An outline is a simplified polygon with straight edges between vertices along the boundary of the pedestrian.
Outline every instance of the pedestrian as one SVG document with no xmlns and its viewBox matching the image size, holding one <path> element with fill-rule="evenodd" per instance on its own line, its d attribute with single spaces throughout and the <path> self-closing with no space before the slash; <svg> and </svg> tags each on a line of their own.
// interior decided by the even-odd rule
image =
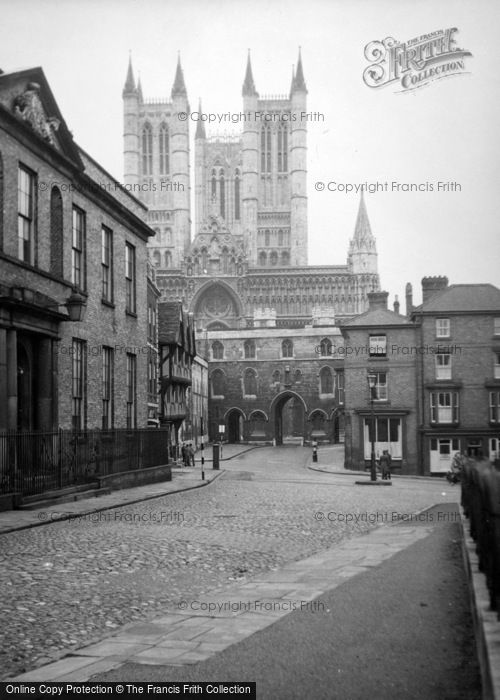
<svg viewBox="0 0 500 700">
<path fill-rule="evenodd" d="M 382 480 L 391 480 L 391 475 L 390 471 L 392 460 L 391 456 L 387 450 L 383 450 L 383 454 L 379 459 L 379 464 L 381 468 L 382 472 Z"/>
<path fill-rule="evenodd" d="M 189 462 L 188 461 L 188 450 L 187 446 L 183 443 L 181 447 L 181 454 L 183 466 L 188 466 Z"/>
<path fill-rule="evenodd" d="M 189 444 L 187 449 L 188 451 L 188 466 L 195 466 L 195 452 L 191 442 Z"/>
</svg>

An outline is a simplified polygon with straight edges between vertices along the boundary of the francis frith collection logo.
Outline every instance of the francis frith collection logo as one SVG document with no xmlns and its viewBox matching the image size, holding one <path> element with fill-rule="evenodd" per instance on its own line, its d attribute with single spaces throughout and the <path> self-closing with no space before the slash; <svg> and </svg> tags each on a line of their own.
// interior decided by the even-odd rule
<svg viewBox="0 0 500 700">
<path fill-rule="evenodd" d="M 456 46 L 455 35 L 458 31 L 455 27 L 421 35 L 403 43 L 389 36 L 381 41 L 373 41 L 365 46 L 364 54 L 370 65 L 363 71 L 363 80 L 369 88 L 380 88 L 394 83 L 399 84 L 401 92 L 414 90 L 428 84 L 432 81 L 461 74 L 466 73 L 465 58 L 473 56 L 470 52 Z"/>
</svg>

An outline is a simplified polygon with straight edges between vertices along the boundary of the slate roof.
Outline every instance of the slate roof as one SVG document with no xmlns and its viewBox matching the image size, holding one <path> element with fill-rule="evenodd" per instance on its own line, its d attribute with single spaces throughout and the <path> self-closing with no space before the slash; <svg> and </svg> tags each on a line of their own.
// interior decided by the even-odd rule
<svg viewBox="0 0 500 700">
<path fill-rule="evenodd" d="M 378 309 L 369 310 L 350 320 L 342 323 L 342 327 L 347 326 L 352 327 L 361 326 L 359 327 L 372 326 L 406 325 L 410 323 L 407 317 L 390 310 L 389 309 L 377 308 Z"/>
<path fill-rule="evenodd" d="M 473 311 L 496 312 L 500 313 L 500 289 L 491 284 L 456 284 L 450 286 L 434 295 L 424 303 L 414 309 L 413 313 L 424 312 L 464 312 Z"/>
</svg>

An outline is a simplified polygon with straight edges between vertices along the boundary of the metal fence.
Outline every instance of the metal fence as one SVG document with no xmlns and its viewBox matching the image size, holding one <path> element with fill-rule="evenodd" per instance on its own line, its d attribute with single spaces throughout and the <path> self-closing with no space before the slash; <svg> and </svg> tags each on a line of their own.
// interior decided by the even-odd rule
<svg viewBox="0 0 500 700">
<path fill-rule="evenodd" d="M 464 511 L 470 522 L 470 534 L 475 541 L 479 562 L 479 569 L 485 574 L 489 591 L 491 608 L 497 611 L 500 620 L 500 472 L 496 461 L 494 465 L 485 460 L 478 461 L 468 460 L 463 469 L 461 495 L 461 501 Z"/>
<path fill-rule="evenodd" d="M 124 429 L 105 431 L 98 430 L 43 432 L 0 432 L 0 490 L 1 494 L 12 493 L 29 496 L 95 481 L 99 477 L 161 465 L 168 463 L 168 429 Z"/>
</svg>

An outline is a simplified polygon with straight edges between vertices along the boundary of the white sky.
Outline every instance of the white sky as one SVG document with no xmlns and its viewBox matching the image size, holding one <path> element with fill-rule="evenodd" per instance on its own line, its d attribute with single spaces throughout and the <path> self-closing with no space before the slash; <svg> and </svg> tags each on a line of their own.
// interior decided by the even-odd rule
<svg viewBox="0 0 500 700">
<path fill-rule="evenodd" d="M 412 281 L 415 302 L 420 301 L 420 279 L 425 275 L 447 274 L 451 282 L 489 282 L 500 286 L 500 238 L 498 229 L 500 194 L 500 82 L 498 75 L 500 4 L 497 0 L 321 0 L 286 2 L 280 0 L 140 0 L 0 0 L 0 67 L 5 71 L 42 65 L 63 114 L 78 143 L 121 182 L 122 178 L 122 91 L 130 49 L 136 74 L 140 70 L 144 97 L 170 96 L 179 49 L 192 110 L 196 110 L 201 95 L 204 112 L 239 112 L 247 49 L 251 48 L 254 79 L 260 94 L 289 92 L 291 69 L 301 45 L 309 109 L 325 114 L 325 121 L 308 125 L 309 257 L 310 264 L 344 264 L 356 217 L 359 195 L 314 190 L 315 181 L 419 183 L 445 181 L 460 182 L 462 192 L 380 193 L 365 196 L 369 216 L 377 244 L 382 288 L 404 301 L 404 283 Z M 468 74 L 432 82 L 428 87 L 406 94 L 397 94 L 393 85 L 374 90 L 363 84 L 362 73 L 368 64 L 363 54 L 366 43 L 390 36 L 402 41 L 449 27 L 458 27 L 457 44 L 474 55 L 466 60 Z M 196 124 L 190 124 L 193 137 Z"/>
</svg>

